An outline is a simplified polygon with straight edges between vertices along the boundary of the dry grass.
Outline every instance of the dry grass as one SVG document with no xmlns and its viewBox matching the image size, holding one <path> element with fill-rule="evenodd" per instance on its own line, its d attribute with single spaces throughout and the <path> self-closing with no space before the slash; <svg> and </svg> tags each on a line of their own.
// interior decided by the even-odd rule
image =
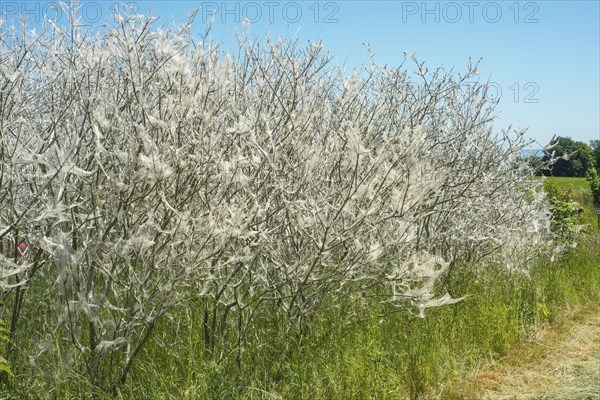
<svg viewBox="0 0 600 400">
<path fill-rule="evenodd" d="M 564 319 L 543 330 L 536 340 L 518 349 L 507 357 L 474 373 L 466 380 L 452 382 L 450 387 L 446 387 L 436 398 L 457 400 L 461 399 L 530 400 L 536 399 L 585 400 L 600 399 L 600 305 L 596 303 L 571 310 Z"/>
</svg>

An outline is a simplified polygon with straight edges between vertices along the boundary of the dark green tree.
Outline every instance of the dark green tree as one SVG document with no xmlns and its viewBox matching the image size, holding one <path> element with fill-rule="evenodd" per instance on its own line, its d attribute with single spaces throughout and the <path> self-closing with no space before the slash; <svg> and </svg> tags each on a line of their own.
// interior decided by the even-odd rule
<svg viewBox="0 0 600 400">
<path fill-rule="evenodd" d="M 585 177 L 588 172 L 595 167 L 594 159 L 591 147 L 587 144 L 583 142 L 574 140 L 569 137 L 558 137 L 558 143 L 550 152 L 554 152 L 555 157 L 565 157 L 555 162 L 550 168 L 543 171 L 545 175 L 572 177 Z M 549 161 L 550 155 L 546 154 L 542 159 L 544 163 Z"/>
<path fill-rule="evenodd" d="M 590 141 L 590 147 L 592 148 L 592 152 L 595 164 L 596 171 L 600 174 L 600 139 L 598 140 L 594 140 Z"/>
</svg>

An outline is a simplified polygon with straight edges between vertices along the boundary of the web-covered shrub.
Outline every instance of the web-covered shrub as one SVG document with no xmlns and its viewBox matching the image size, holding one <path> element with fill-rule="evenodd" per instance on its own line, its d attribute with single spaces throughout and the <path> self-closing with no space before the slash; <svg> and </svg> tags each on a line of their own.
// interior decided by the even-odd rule
<svg viewBox="0 0 600 400">
<path fill-rule="evenodd" d="M 54 357 L 50 339 L 66 345 L 60 356 L 76 373 L 87 375 L 93 387 L 111 391 L 125 381 L 133 361 L 161 317 L 187 299 L 200 299 L 203 308 L 205 343 L 209 351 L 240 349 L 256 318 L 273 305 L 295 325 L 302 327 L 305 318 L 318 310 L 323 298 L 384 291 L 387 301 L 423 310 L 457 301 L 436 291 L 436 282 L 455 260 L 469 260 L 512 269 L 526 268 L 529 260 L 552 248 L 548 205 L 529 167 L 517 157 L 527 144 L 522 135 L 492 132 L 493 104 L 486 97 L 486 85 L 476 82 L 476 65 L 469 65 L 465 74 L 456 76 L 439 69 L 430 71 L 409 55 L 397 69 L 372 64 L 349 75 L 334 65 L 320 44 L 299 45 L 295 40 L 241 40 L 239 55 L 227 55 L 209 41 L 194 39 L 189 24 L 177 29 L 158 29 L 150 18 L 118 16 L 99 32 L 80 31 L 75 22 L 65 28 L 49 25 L 41 33 L 24 35 L 6 25 L 2 27 L 1 119 L 2 205 L 0 235 L 26 237 L 31 249 L 25 258 L 2 254 L 2 283 L 9 296 L 28 284 L 45 298 L 43 321 L 37 328 L 38 357 Z M 26 307 L 20 299 L 12 307 Z"/>
</svg>

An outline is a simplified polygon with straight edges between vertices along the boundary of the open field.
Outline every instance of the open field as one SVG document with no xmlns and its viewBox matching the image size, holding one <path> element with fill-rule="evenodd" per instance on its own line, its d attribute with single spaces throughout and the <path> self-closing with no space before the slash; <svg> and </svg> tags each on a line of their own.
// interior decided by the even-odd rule
<svg viewBox="0 0 600 400">
<path fill-rule="evenodd" d="M 557 177 L 547 177 L 546 179 L 556 185 L 560 189 L 567 190 L 571 189 L 572 190 L 578 190 L 589 191 L 589 183 L 586 178 Z"/>
</svg>

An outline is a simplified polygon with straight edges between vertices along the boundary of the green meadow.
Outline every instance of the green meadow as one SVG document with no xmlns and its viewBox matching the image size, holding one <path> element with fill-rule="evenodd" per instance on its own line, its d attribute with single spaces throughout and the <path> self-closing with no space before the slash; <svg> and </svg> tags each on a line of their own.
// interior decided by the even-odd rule
<svg viewBox="0 0 600 400">
<path fill-rule="evenodd" d="M 589 184 L 586 178 L 562 177 L 547 177 L 546 179 L 556 185 L 559 189 L 568 190 L 574 190 L 581 191 L 589 193 Z"/>
</svg>

